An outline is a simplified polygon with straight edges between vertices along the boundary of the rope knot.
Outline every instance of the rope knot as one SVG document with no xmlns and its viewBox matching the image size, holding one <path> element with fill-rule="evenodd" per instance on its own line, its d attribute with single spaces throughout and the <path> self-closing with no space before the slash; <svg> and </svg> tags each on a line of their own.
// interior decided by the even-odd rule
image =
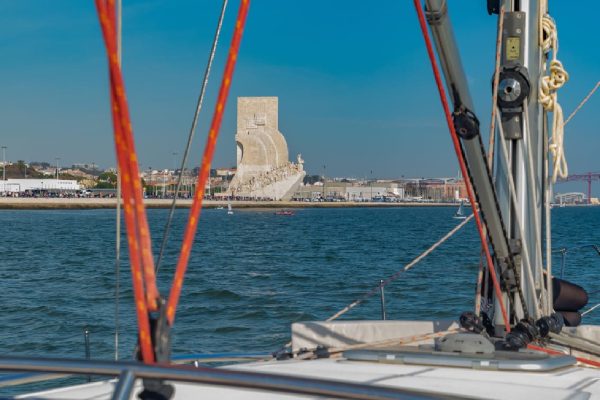
<svg viewBox="0 0 600 400">
<path fill-rule="evenodd" d="M 554 19 L 549 15 L 547 14 L 541 17 L 540 28 L 541 29 L 540 36 L 540 45 L 542 48 L 544 53 L 549 53 L 553 48 L 556 53 L 558 50 L 558 41 L 557 30 L 556 25 Z"/>
<path fill-rule="evenodd" d="M 551 89 L 556 90 L 562 87 L 569 79 L 569 74 L 564 68 L 561 62 L 557 60 L 552 60 L 550 63 L 550 75 Z"/>
<path fill-rule="evenodd" d="M 552 50 L 552 59 L 549 64 L 549 70 L 548 75 L 542 77 L 538 96 L 539 100 L 545 111 L 553 112 L 552 135 L 549 143 L 548 150 L 552 157 L 552 183 L 556 182 L 558 176 L 565 179 L 568 175 L 568 169 L 566 159 L 564 153 L 564 120 L 562 108 L 558 102 L 557 92 L 569 79 L 569 75 L 561 63 L 557 58 L 558 48 L 558 35 L 555 21 L 550 15 L 546 14 L 541 17 L 540 24 L 540 45 L 544 53 L 547 54 Z"/>
</svg>

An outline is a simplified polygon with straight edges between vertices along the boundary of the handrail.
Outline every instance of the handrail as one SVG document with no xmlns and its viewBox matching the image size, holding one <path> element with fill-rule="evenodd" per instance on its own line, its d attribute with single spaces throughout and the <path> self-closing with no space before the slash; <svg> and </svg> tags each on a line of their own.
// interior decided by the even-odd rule
<svg viewBox="0 0 600 400">
<path fill-rule="evenodd" d="M 246 353 L 199 353 L 185 354 L 172 357 L 172 363 L 179 364 L 194 363 L 195 366 L 197 362 L 207 363 L 218 362 L 233 362 L 252 361 L 265 360 L 273 357 L 272 353 L 254 352 Z M 40 373 L 36 372 L 32 373 L 20 373 L 4 374 L 0 375 L 0 388 L 54 380 L 60 379 L 72 376 L 72 374 L 58 374 Z"/>
<path fill-rule="evenodd" d="M 22 373 L 4 374 L 0 375 L 0 388 L 34 383 L 39 382 L 44 382 L 68 377 L 71 375 L 65 374 L 34 373 L 24 373 L 20 372 Z"/>
<path fill-rule="evenodd" d="M 44 372 L 48 373 L 108 376 L 126 378 L 123 382 L 117 383 L 118 390 L 113 395 L 113 399 L 129 399 L 134 386 L 131 381 L 137 379 L 154 379 L 251 389 L 303 395 L 353 399 L 420 399 L 453 398 L 457 397 L 410 389 L 395 388 L 330 380 L 282 375 L 269 373 L 242 371 L 223 368 L 198 367 L 175 365 L 151 365 L 135 362 L 95 361 L 75 359 L 33 358 L 0 356 L 0 371 Z"/>
</svg>

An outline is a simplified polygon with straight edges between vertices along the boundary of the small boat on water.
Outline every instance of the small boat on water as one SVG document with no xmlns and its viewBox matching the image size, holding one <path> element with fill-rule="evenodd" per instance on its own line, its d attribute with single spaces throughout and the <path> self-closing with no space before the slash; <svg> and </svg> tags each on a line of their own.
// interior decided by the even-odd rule
<svg viewBox="0 0 600 400">
<path fill-rule="evenodd" d="M 294 211 L 290 210 L 279 210 L 275 212 L 275 215 L 288 216 L 292 216 L 296 213 Z"/>
<path fill-rule="evenodd" d="M 227 214 L 229 215 L 233 215 L 233 211 L 232 208 L 231 203 L 228 203 L 227 210 Z"/>
<path fill-rule="evenodd" d="M 465 219 L 466 217 L 463 207 L 463 203 L 462 200 L 453 218 L 458 219 Z"/>
</svg>

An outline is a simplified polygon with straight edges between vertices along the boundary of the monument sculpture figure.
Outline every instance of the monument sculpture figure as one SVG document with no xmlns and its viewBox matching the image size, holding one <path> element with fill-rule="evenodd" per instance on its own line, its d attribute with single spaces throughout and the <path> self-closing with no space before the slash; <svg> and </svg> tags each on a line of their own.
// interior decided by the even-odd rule
<svg viewBox="0 0 600 400">
<path fill-rule="evenodd" d="M 237 171 L 229 186 L 229 194 L 235 197 L 266 198 L 274 200 L 289 200 L 302 181 L 305 175 L 302 158 L 299 153 L 296 163 L 290 162 L 286 140 L 278 127 L 278 97 L 239 97 L 237 111 L 237 131 L 236 135 L 237 153 Z"/>
</svg>

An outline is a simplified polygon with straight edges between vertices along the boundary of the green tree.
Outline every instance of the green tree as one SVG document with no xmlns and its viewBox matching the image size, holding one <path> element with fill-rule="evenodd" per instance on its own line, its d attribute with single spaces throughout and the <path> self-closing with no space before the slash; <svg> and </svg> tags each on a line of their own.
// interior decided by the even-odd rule
<svg viewBox="0 0 600 400">
<path fill-rule="evenodd" d="M 96 186 L 95 187 L 99 189 L 103 189 L 116 188 L 117 181 L 117 177 L 115 173 L 111 172 L 103 172 L 103 173 L 99 175 Z"/>
<path fill-rule="evenodd" d="M 321 182 L 323 181 L 323 177 L 319 175 L 306 175 L 303 180 L 304 184 L 307 185 L 311 185 L 317 182 Z"/>
</svg>

